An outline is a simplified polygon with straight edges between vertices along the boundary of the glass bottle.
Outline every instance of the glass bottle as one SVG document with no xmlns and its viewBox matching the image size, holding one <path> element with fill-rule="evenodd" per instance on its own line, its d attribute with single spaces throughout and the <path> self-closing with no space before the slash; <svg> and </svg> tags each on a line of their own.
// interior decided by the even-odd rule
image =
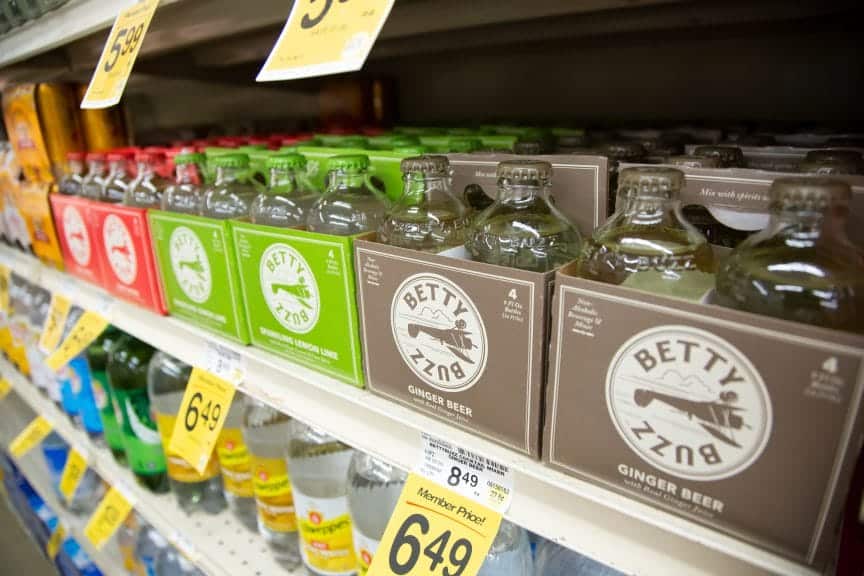
<svg viewBox="0 0 864 576">
<path fill-rule="evenodd" d="M 252 223 L 278 227 L 296 227 L 305 225 L 307 215 L 311 207 L 320 196 L 306 176 L 306 159 L 302 155 L 294 153 L 283 153 L 269 157 L 266 166 L 269 171 L 269 185 L 257 195 L 251 206 L 250 217 Z"/>
<path fill-rule="evenodd" d="M 306 222 L 308 231 L 341 236 L 353 235 L 365 232 L 377 230 L 388 208 L 387 203 L 383 196 L 373 185 L 368 174 L 369 160 L 366 155 L 344 155 L 332 157 L 329 163 L 328 184 L 326 192 L 319 198 L 309 211 Z"/>
<path fill-rule="evenodd" d="M 136 178 L 130 183 L 124 193 L 123 204 L 129 206 L 157 209 L 161 207 L 163 190 L 169 185 L 169 181 L 164 179 L 156 173 L 156 168 L 159 163 L 164 161 L 164 154 L 157 152 L 144 151 L 136 154 L 137 172 Z"/>
<path fill-rule="evenodd" d="M 799 171 L 803 173 L 823 175 L 857 175 L 864 174 L 864 160 L 859 152 L 853 150 L 833 149 L 824 149 L 822 150 L 813 150 L 808 152 L 799 167 Z"/>
<path fill-rule="evenodd" d="M 215 449 L 218 457 L 223 479 L 224 495 L 229 507 L 236 518 L 253 533 L 258 530 L 258 522 L 252 475 L 252 463 L 250 453 L 242 433 L 243 421 L 244 400 L 241 393 L 237 392 L 227 415 Z"/>
<path fill-rule="evenodd" d="M 625 576 L 621 572 L 551 541 L 543 539 L 539 544 L 537 548 L 535 564 L 535 576 Z"/>
<path fill-rule="evenodd" d="M 54 490 L 56 491 L 59 502 L 74 514 L 83 516 L 94 511 L 104 493 L 103 485 L 99 476 L 90 467 L 86 470 L 71 498 L 67 500 L 60 492 L 59 487 L 63 472 L 70 453 L 70 447 L 58 433 L 52 431 L 40 444 L 43 456 L 45 460 Z"/>
<path fill-rule="evenodd" d="M 179 551 L 172 546 L 168 546 L 161 551 L 156 561 L 155 569 L 158 576 L 201 576 L 202 572 Z"/>
<path fill-rule="evenodd" d="M 127 170 L 129 161 L 127 153 L 115 153 L 107 154 L 108 168 L 108 174 L 103 181 L 99 200 L 110 203 L 121 203 L 124 199 L 127 190 L 132 179 Z"/>
<path fill-rule="evenodd" d="M 152 419 L 149 399 L 147 393 L 147 373 L 150 360 L 155 352 L 153 348 L 145 343 L 127 334 L 119 338 L 109 353 L 106 369 L 115 411 L 123 433 L 124 448 L 129 466 L 139 483 L 156 493 L 168 492 L 169 487 L 166 471 L 166 463 L 162 447 L 161 437 L 155 424 Z"/>
<path fill-rule="evenodd" d="M 632 163 L 641 161 L 645 155 L 645 151 L 642 145 L 636 142 L 620 141 L 613 141 L 600 145 L 597 149 L 598 153 L 607 157 L 608 161 L 608 190 L 618 190 L 618 185 L 619 165 L 623 162 Z M 612 196 L 608 205 L 608 214 L 611 215 L 615 210 L 616 197 Z"/>
<path fill-rule="evenodd" d="M 106 157 L 104 153 L 98 152 L 92 152 L 85 155 L 87 167 L 86 173 L 82 179 L 80 196 L 95 200 L 100 200 L 102 195 L 102 188 L 106 174 Z"/>
<path fill-rule="evenodd" d="M 258 513 L 258 528 L 277 561 L 291 570 L 300 563 L 295 501 L 289 476 L 289 468 L 286 460 L 291 420 L 288 416 L 257 400 L 247 397 L 243 417 L 243 436 L 251 456 L 253 486 Z"/>
<path fill-rule="evenodd" d="M 515 160 L 499 163 L 497 170 L 497 198 L 492 204 L 476 217 L 466 236 L 466 247 L 473 259 L 483 262 L 538 272 L 547 272 L 577 258 L 581 244 L 581 238 L 577 229 L 550 201 L 549 189 L 551 180 L 552 168 L 548 162 L 525 160 Z"/>
<path fill-rule="evenodd" d="M 198 167 L 204 162 L 204 155 L 196 153 L 182 153 L 174 157 L 175 171 L 175 182 L 167 185 L 162 195 L 161 210 L 193 215 L 200 215 L 203 200 L 202 181 Z"/>
<path fill-rule="evenodd" d="M 713 285 L 715 264 L 712 250 L 703 235 L 682 216 L 679 197 L 684 180 L 684 174 L 677 169 L 662 167 L 636 167 L 624 169 L 620 174 L 618 192 L 618 211 L 587 240 L 579 259 L 579 276 L 604 283 L 622 285 L 655 293 L 682 298 L 699 300 Z"/>
<path fill-rule="evenodd" d="M 81 195 L 84 176 L 84 153 L 72 151 L 67 153 L 66 157 L 67 161 L 67 171 L 63 178 L 59 181 L 58 190 L 60 194 L 71 196 L 77 196 Z"/>
<path fill-rule="evenodd" d="M 530 576 L 534 573 L 530 546 L 527 532 L 522 528 L 505 520 L 502 520 L 497 534 L 483 563 L 478 572 L 478 576 Z"/>
<path fill-rule="evenodd" d="M 80 425 L 80 412 L 78 404 L 78 393 L 81 381 L 81 364 L 76 357 L 58 370 L 57 373 L 60 384 L 60 390 L 61 408 L 72 421 Z M 60 341 L 61 342 L 68 336 L 74 326 L 83 314 L 82 308 L 72 305 L 66 318 Z"/>
<path fill-rule="evenodd" d="M 103 427 L 103 438 L 115 459 L 122 464 L 126 464 L 126 459 L 123 442 L 123 434 L 114 409 L 111 388 L 108 384 L 106 369 L 109 353 L 122 335 L 120 331 L 113 327 L 109 327 L 88 346 L 85 351 L 85 355 L 89 364 L 93 394 Z"/>
<path fill-rule="evenodd" d="M 589 139 L 587 134 L 581 130 L 573 130 L 563 134 L 559 134 L 556 138 L 555 153 L 560 154 L 567 154 L 582 153 L 582 151 L 589 147 Z"/>
<path fill-rule="evenodd" d="M 348 501 L 353 528 L 353 543 L 358 565 L 359 576 L 365 576 L 373 559 L 390 518 L 406 481 L 406 473 L 400 469 L 383 462 L 370 455 L 356 450 L 352 456 L 348 474 Z"/>
<path fill-rule="evenodd" d="M 421 156 L 403 159 L 401 163 L 404 185 L 403 193 L 399 201 L 392 206 L 378 229 L 379 241 L 391 245 L 427 252 L 439 252 L 463 244 L 468 220 L 468 210 L 462 201 L 452 193 L 450 186 L 449 163 L 445 156 Z"/>
<path fill-rule="evenodd" d="M 247 217 L 252 202 L 257 194 L 256 188 L 248 179 L 249 159 L 245 154 L 229 153 L 212 157 L 211 163 L 217 171 L 214 183 L 206 189 L 202 204 L 202 216 L 217 219 L 227 219 Z"/>
<path fill-rule="evenodd" d="M 761 314 L 834 329 L 864 333 L 864 253 L 847 238 L 846 230 L 851 192 L 849 185 L 840 180 L 816 177 L 791 177 L 774 180 L 771 187 L 771 214 L 768 226 L 739 245 L 721 265 L 717 280 L 717 300 L 720 305 Z"/>
<path fill-rule="evenodd" d="M 155 416 L 166 459 L 168 480 L 172 491 L 181 509 L 189 513 L 200 511 L 215 515 L 226 507 L 216 453 L 212 453 L 204 471 L 200 473 L 180 456 L 169 451 L 168 448 L 188 381 L 193 367 L 166 353 L 158 350 L 150 360 L 147 375 L 147 386 L 151 409 Z M 215 408 L 210 410 L 209 417 L 214 422 L 218 419 Z"/>
<path fill-rule="evenodd" d="M 166 539 L 154 528 L 148 524 L 144 523 L 139 530 L 135 551 L 138 561 L 143 565 L 146 576 L 160 576 L 156 569 L 156 561 L 165 549 L 170 546 Z"/>
<path fill-rule="evenodd" d="M 693 155 L 717 158 L 720 168 L 728 168 L 745 167 L 745 161 L 741 148 L 734 146 L 705 145 L 699 146 L 694 149 Z"/>
<path fill-rule="evenodd" d="M 293 419 L 291 429 L 288 459 L 300 538 L 300 550 L 302 559 L 308 573 L 314 576 L 351 576 L 356 574 L 357 564 L 354 550 L 347 492 L 348 470 L 354 450 L 326 433 Z"/>
</svg>

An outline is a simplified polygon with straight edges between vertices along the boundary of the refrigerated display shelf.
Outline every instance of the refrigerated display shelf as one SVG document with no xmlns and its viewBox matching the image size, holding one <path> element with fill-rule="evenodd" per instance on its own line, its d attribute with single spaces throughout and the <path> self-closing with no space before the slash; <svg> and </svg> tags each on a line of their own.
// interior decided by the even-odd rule
<svg viewBox="0 0 864 576">
<path fill-rule="evenodd" d="M 247 395 L 255 397 L 300 420 L 324 430 L 352 446 L 405 469 L 415 468 L 422 454 L 422 433 L 426 433 L 496 460 L 514 469 L 514 497 L 506 517 L 516 524 L 628 574 L 660 575 L 761 574 L 817 575 L 818 571 L 734 538 L 589 483 L 565 475 L 499 445 L 413 411 L 409 408 L 260 350 L 235 344 L 171 317 L 164 317 L 114 298 L 101 289 L 41 264 L 37 259 L 5 248 L 0 249 L 0 260 L 18 274 L 52 291 L 60 292 L 83 307 L 102 312 L 115 326 L 193 365 L 204 366 L 214 347 L 235 352 L 245 368 L 245 378 L 238 388 Z M 34 401 L 49 403 L 34 391 Z"/>
<path fill-rule="evenodd" d="M 108 449 L 98 445 L 71 422 L 67 416 L 36 388 L 4 358 L 0 363 L 0 370 L 12 385 L 15 392 L 36 412 L 49 420 L 57 432 L 73 448 L 79 451 L 101 478 L 131 498 L 131 502 L 141 516 L 209 576 L 299 576 L 300 572 L 287 570 L 274 560 L 262 538 L 245 527 L 227 510 L 215 515 L 188 515 L 179 508 L 172 494 L 155 495 L 137 484 L 131 472 L 116 462 Z M 124 574 L 123 569 L 105 573 L 109 576 Z M 57 496 L 49 503 L 54 510 Z M 83 525 L 80 532 L 83 538 Z"/>
</svg>

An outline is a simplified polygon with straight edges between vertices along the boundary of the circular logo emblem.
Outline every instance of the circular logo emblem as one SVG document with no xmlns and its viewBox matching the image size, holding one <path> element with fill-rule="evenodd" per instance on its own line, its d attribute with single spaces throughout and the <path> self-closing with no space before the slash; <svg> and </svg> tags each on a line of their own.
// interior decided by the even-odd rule
<svg viewBox="0 0 864 576">
<path fill-rule="evenodd" d="M 487 359 L 487 337 L 484 324 L 477 308 L 464 291 L 448 279 L 437 274 L 421 273 L 407 278 L 398 288 L 391 306 L 391 328 L 398 349 L 404 361 L 419 378 L 431 386 L 444 391 L 463 391 L 474 385 L 484 372 Z"/>
<path fill-rule="evenodd" d="M 90 239 L 83 220 L 78 209 L 73 206 L 68 206 L 64 209 L 63 216 L 63 226 L 65 238 L 71 254 L 76 263 L 82 266 L 86 266 L 90 263 L 91 251 Z"/>
<path fill-rule="evenodd" d="M 208 300 L 212 290 L 212 277 L 209 259 L 202 243 L 196 234 L 189 227 L 181 226 L 172 231 L 169 242 L 169 255 L 174 275 L 185 295 L 193 301 L 200 304 Z"/>
<path fill-rule="evenodd" d="M 261 257 L 259 271 L 260 285 L 270 312 L 283 327 L 295 333 L 305 334 L 312 330 L 318 321 L 320 310 L 320 300 L 317 282 L 307 262 L 299 252 L 289 245 L 278 243 L 268 247 Z"/>
<path fill-rule="evenodd" d="M 128 228 L 119 216 L 110 213 L 105 220 L 103 230 L 103 240 L 107 256 L 112 269 L 117 278 L 124 284 L 132 284 L 137 276 L 137 257 Z"/>
<path fill-rule="evenodd" d="M 634 336 L 619 349 L 609 367 L 606 378 L 606 399 L 611 418 L 619 433 L 634 452 L 651 465 L 672 475 L 691 480 L 706 481 L 717 480 L 737 474 L 757 460 L 768 442 L 772 425 L 772 410 L 769 396 L 761 376 L 746 356 L 728 342 L 710 332 L 686 326 L 664 326 L 646 330 Z"/>
</svg>

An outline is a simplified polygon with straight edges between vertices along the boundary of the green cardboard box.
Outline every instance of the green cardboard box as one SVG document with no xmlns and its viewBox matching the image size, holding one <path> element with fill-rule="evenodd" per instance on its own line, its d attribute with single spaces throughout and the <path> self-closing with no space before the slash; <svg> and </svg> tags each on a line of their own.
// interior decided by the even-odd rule
<svg viewBox="0 0 864 576">
<path fill-rule="evenodd" d="M 325 178 L 329 168 L 329 159 L 335 155 L 356 154 L 364 154 L 370 158 L 370 172 L 376 185 L 383 187 L 386 194 L 391 200 L 397 200 L 402 194 L 403 184 L 400 166 L 402 160 L 409 155 L 390 151 L 380 150 L 371 150 L 348 148 L 298 146 L 295 150 L 305 156 L 307 160 L 307 175 L 312 183 L 319 189 L 323 191 L 325 187 Z"/>
<path fill-rule="evenodd" d="M 232 239 L 228 222 L 195 216 L 150 210 L 149 217 L 154 250 L 160 270 L 168 310 L 171 315 L 187 320 L 201 327 L 243 344 L 250 343 L 244 307 L 240 303 L 241 293 Z"/>
</svg>

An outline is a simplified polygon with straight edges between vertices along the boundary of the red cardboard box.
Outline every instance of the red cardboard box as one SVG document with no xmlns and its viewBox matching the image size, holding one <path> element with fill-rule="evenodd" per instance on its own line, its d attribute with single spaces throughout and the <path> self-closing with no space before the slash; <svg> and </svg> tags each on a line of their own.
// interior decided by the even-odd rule
<svg viewBox="0 0 864 576">
<path fill-rule="evenodd" d="M 102 286 L 103 278 L 102 259 L 101 255 L 102 243 L 96 241 L 93 232 L 93 218 L 92 211 L 93 201 L 77 197 L 52 194 L 50 198 L 55 226 L 61 247 L 65 265 L 67 271 L 80 278 Z"/>
</svg>

